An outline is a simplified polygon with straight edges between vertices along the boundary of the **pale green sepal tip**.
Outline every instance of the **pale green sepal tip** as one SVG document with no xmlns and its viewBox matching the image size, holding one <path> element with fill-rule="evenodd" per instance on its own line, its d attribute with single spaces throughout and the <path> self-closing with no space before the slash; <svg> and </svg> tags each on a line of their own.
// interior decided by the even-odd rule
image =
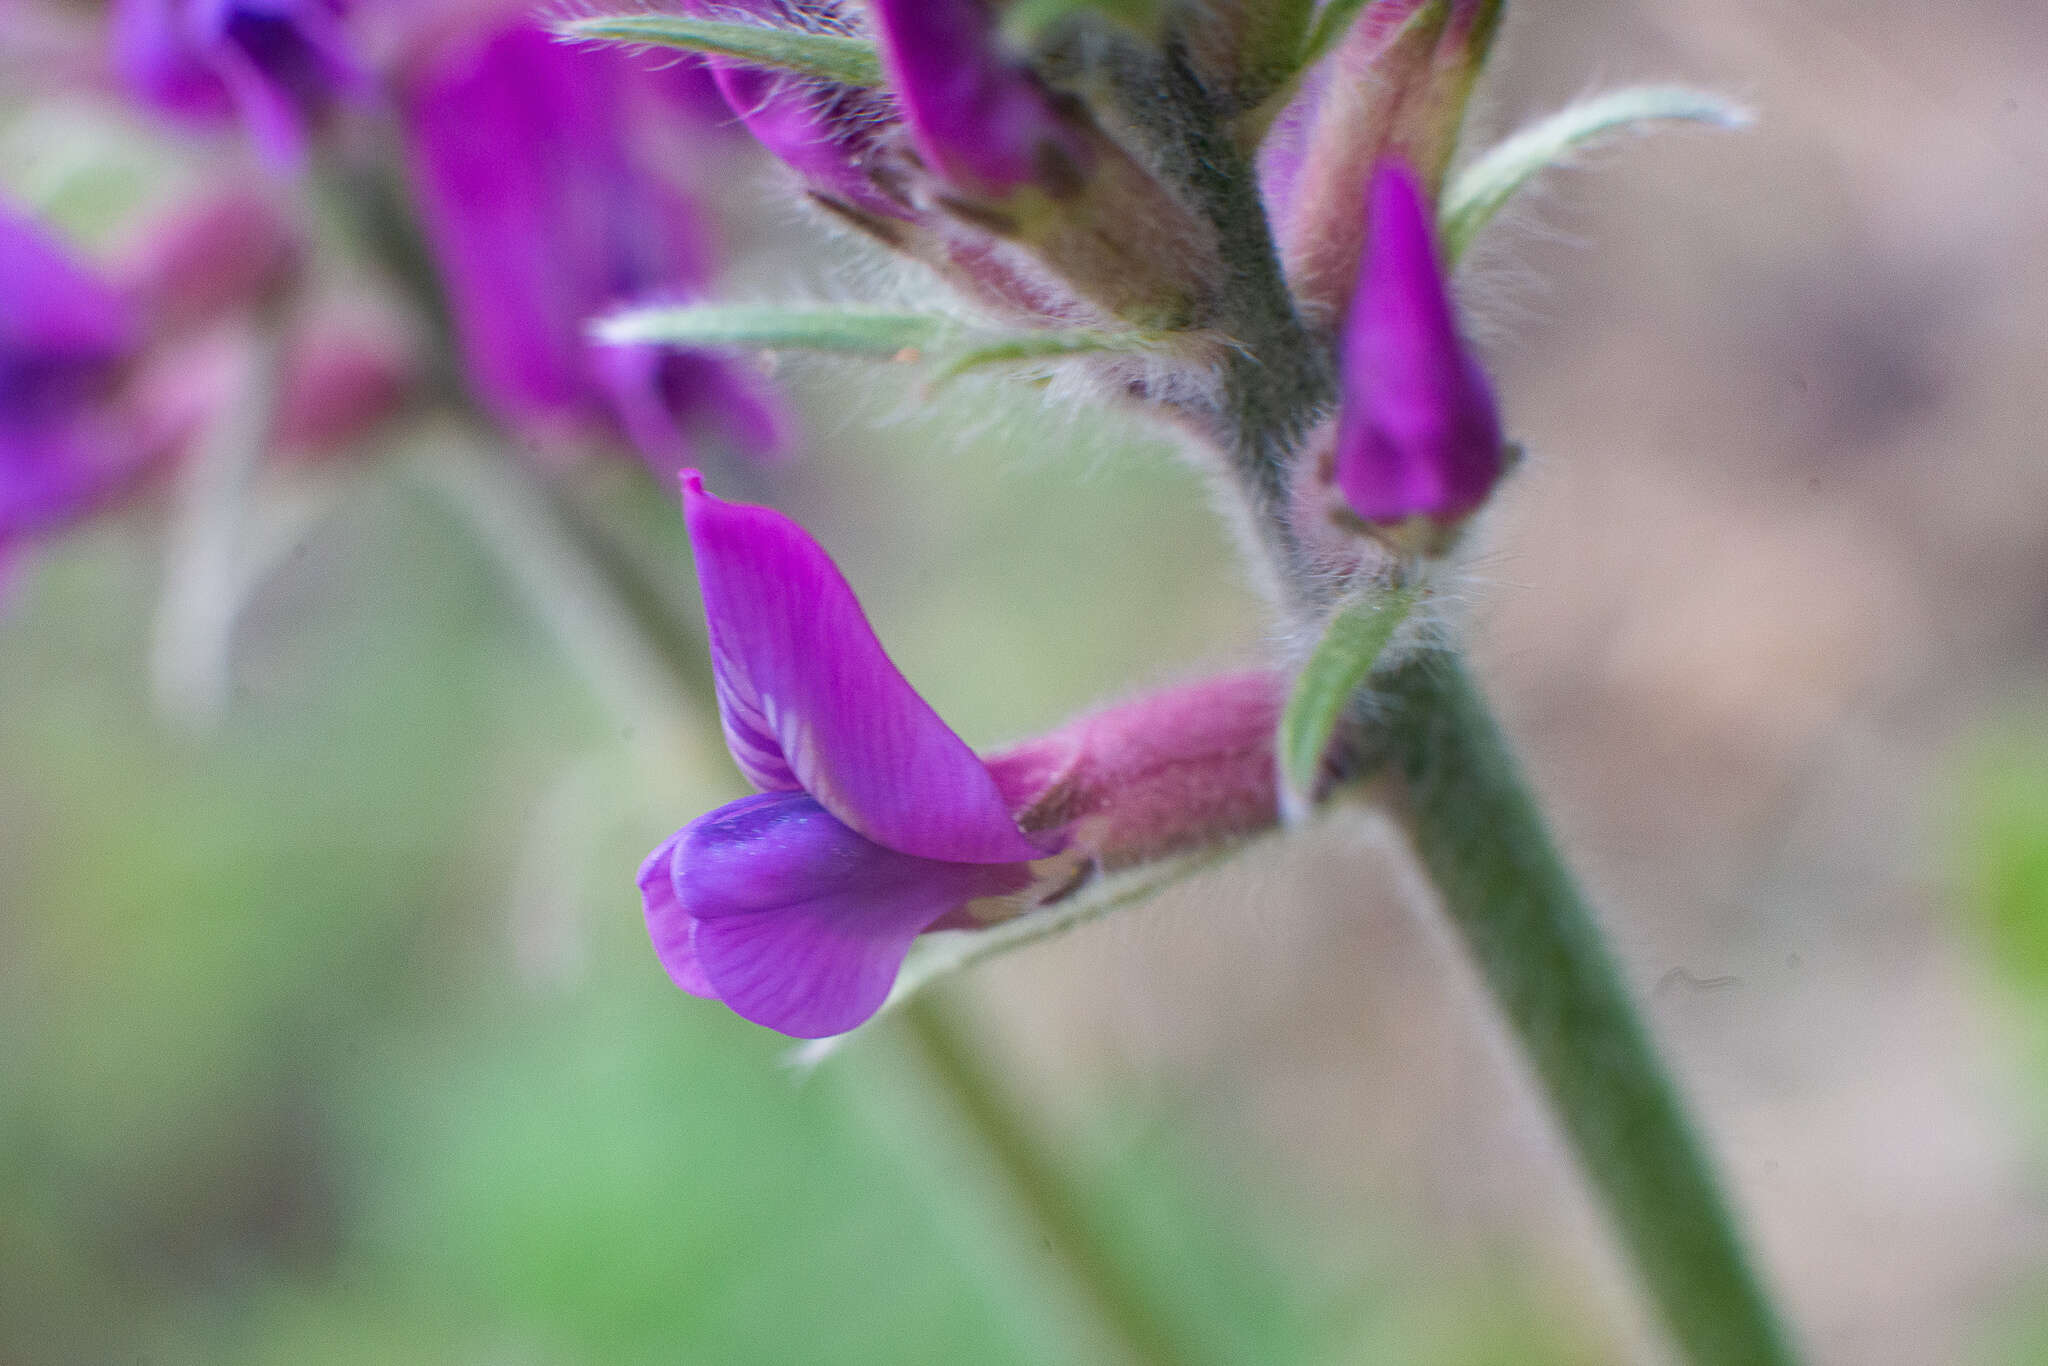
<svg viewBox="0 0 2048 1366">
<path fill-rule="evenodd" d="M 1727 129 L 1746 127 L 1753 119 L 1746 109 L 1711 93 L 1670 86 L 1648 86 L 1619 89 L 1567 107 L 1516 132 L 1479 157 L 1455 177 L 1444 194 L 1438 215 L 1446 256 L 1455 262 L 1498 211 L 1539 173 L 1567 159 L 1572 153 L 1603 137 L 1654 123 L 1686 122 Z"/>
<path fill-rule="evenodd" d="M 921 351 L 960 333 L 958 326 L 942 316 L 852 310 L 812 310 L 740 305 L 639 306 L 614 313 L 596 322 L 592 334 L 601 342 L 618 345 L 646 344 L 698 348 L 757 350 L 802 350 L 892 358 L 908 350 Z"/>
<path fill-rule="evenodd" d="M 760 25 L 691 18 L 673 14 L 641 12 L 625 14 L 580 16 L 558 19 L 553 26 L 557 33 L 572 40 L 679 49 L 790 72 L 848 86 L 874 88 L 885 83 L 879 56 L 873 44 L 856 38 Z"/>
<path fill-rule="evenodd" d="M 1417 597 L 1414 589 L 1372 590 L 1334 612 L 1318 645 L 1298 677 L 1281 719 L 1278 740 L 1282 818 L 1290 824 L 1302 819 L 1313 809 L 1322 763 L 1350 698 L 1369 676 L 1396 631 L 1410 614 Z"/>
<path fill-rule="evenodd" d="M 1144 351 L 1152 344 L 1152 339 L 1141 334 L 1119 334 L 1080 329 L 1047 329 L 1006 333 L 978 332 L 963 336 L 961 348 L 942 357 L 946 363 L 934 380 L 940 384 L 980 367 L 1113 352 L 1132 353 Z"/>
<path fill-rule="evenodd" d="M 1158 343 L 1146 334 L 1120 334 L 1081 329 L 1056 329 L 1005 331 L 967 326 L 939 315 L 738 305 L 657 305 L 628 308 L 598 320 L 591 330 L 597 341 L 617 345 L 657 345 L 690 348 L 819 352 L 888 360 L 937 362 L 941 367 L 934 381 L 940 384 L 976 368 L 1110 352 L 1138 353 Z"/>
</svg>

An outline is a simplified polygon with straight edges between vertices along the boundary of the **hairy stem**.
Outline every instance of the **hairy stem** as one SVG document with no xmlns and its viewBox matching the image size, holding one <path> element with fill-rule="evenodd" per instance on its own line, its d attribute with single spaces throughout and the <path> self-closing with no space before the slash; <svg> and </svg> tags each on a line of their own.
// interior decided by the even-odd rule
<svg viewBox="0 0 2048 1366">
<path fill-rule="evenodd" d="M 1495 1002 L 1511 1025 L 1590 1182 L 1599 1194 L 1647 1291 L 1691 1366 L 1790 1366 L 1797 1358 L 1748 1260 L 1712 1168 L 1596 927 L 1594 919 L 1564 866 L 1502 735 L 1459 661 L 1446 652 L 1426 652 L 1381 677 L 1377 692 L 1394 708 L 1386 732 L 1397 812 Z"/>
<path fill-rule="evenodd" d="M 1291 614 L 1315 616 L 1326 605 L 1287 515 L 1296 458 L 1303 438 L 1336 399 L 1335 366 L 1329 342 L 1304 324 L 1286 281 L 1261 198 L 1256 168 L 1230 127 L 1232 115 L 1203 83 L 1193 57 L 1178 40 L 1156 50 L 1143 43 L 1106 41 L 1093 60 L 1098 108 L 1144 148 L 1164 179 L 1212 225 L 1226 273 L 1215 284 L 1199 319 L 1201 328 L 1225 339 L 1215 392 L 1183 406 L 1179 415 L 1220 458 L 1248 515 L 1246 525 Z M 1065 61 L 1089 65 L 1054 47 L 1040 55 L 1057 72 Z"/>
</svg>

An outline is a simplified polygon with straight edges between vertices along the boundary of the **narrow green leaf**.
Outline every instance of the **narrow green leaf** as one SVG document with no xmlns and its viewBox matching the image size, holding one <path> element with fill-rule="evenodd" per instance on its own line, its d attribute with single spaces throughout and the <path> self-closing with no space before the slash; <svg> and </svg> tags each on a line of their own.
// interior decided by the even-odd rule
<svg viewBox="0 0 2048 1366">
<path fill-rule="evenodd" d="M 1748 111 L 1717 96 L 1680 87 L 1650 86 L 1617 90 L 1571 105 L 1513 134 L 1477 159 L 1455 178 L 1445 193 L 1438 216 L 1447 255 L 1455 261 L 1501 208 L 1539 173 L 1568 159 L 1573 152 L 1604 136 L 1662 122 L 1688 122 L 1728 129 L 1746 127 L 1752 119 Z"/>
<path fill-rule="evenodd" d="M 594 325 L 594 335 L 601 341 L 614 344 L 646 344 L 758 350 L 802 350 L 892 358 L 908 349 L 922 351 L 961 333 L 962 329 L 947 319 L 933 315 L 884 313 L 855 310 L 802 310 L 746 305 L 687 305 L 631 308 L 608 316 Z"/>
<path fill-rule="evenodd" d="M 847 36 L 760 25 L 697 19 L 670 14 L 648 12 L 563 18 L 555 22 L 555 32 L 571 39 L 639 46 L 664 47 L 735 59 L 753 65 L 789 71 L 849 86 L 878 87 L 884 80 L 879 56 L 871 43 Z"/>
<path fill-rule="evenodd" d="M 719 349 L 812 351 L 890 360 L 902 358 L 934 362 L 942 366 L 934 380 L 939 384 L 979 367 L 1104 352 L 1142 350 L 1157 339 L 1144 334 L 1118 334 L 1081 329 L 1003 330 L 968 327 L 937 315 L 739 305 L 679 305 L 630 308 L 597 321 L 592 331 L 598 340 L 613 344 L 646 344 Z"/>
<path fill-rule="evenodd" d="M 1373 593 L 1348 603 L 1334 614 L 1323 637 L 1297 680 L 1281 720 L 1278 747 L 1281 769 L 1283 813 L 1290 822 L 1305 816 L 1313 805 L 1321 765 L 1350 696 L 1364 683 L 1395 631 L 1408 616 L 1416 596 L 1412 589 Z"/>
<path fill-rule="evenodd" d="M 1149 340 L 1141 335 L 1116 334 L 1080 329 L 964 333 L 959 348 L 941 354 L 946 363 L 935 379 L 941 383 L 981 366 L 1108 352 L 1135 352 L 1145 349 Z"/>
</svg>

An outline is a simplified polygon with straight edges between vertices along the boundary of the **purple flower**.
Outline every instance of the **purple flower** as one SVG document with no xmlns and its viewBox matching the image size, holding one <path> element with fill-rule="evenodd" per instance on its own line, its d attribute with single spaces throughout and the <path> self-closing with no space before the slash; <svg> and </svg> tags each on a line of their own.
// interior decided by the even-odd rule
<svg viewBox="0 0 2048 1366">
<path fill-rule="evenodd" d="M 407 89 L 403 111 L 423 219 L 452 309 L 469 378 L 480 399 L 502 419 L 545 440 L 597 429 L 622 435 L 665 478 L 689 460 L 698 437 L 715 429 L 757 453 L 776 450 L 784 441 L 783 418 L 761 382 L 728 361 L 658 347 L 602 347 L 586 335 L 592 317 L 625 303 L 693 296 L 709 281 L 714 253 L 704 217 L 654 157 L 651 143 L 683 116 L 665 78 L 622 52 L 565 47 L 540 28 L 521 23 L 448 48 Z"/>
<path fill-rule="evenodd" d="M 1125 702 L 982 760 L 920 698 L 885 655 L 848 585 L 819 545 L 781 513 L 715 500 L 692 471 L 684 479 L 685 516 L 697 560 L 723 726 L 734 761 L 761 792 L 695 820 L 656 849 L 638 872 L 646 919 L 659 960 L 682 990 L 722 1001 L 745 1018 L 800 1038 L 843 1033 L 881 1006 L 915 937 L 933 928 L 973 928 L 1067 894 L 1091 876 L 1267 830 L 1278 819 L 1273 739 L 1287 681 L 1273 672 L 1223 676 Z"/>
<path fill-rule="evenodd" d="M 302 160 L 307 132 L 336 102 L 365 95 L 371 80 L 346 30 L 344 0 L 116 0 L 112 18 L 116 64 L 133 90 L 170 116 L 201 123 L 225 123 L 239 116 L 261 152 L 274 165 L 290 168 Z"/>
<path fill-rule="evenodd" d="M 0 203 L 0 563 L 9 559 L 29 537 L 53 531 L 85 516 L 123 489 L 140 464 L 138 449 L 113 405 L 115 387 L 137 343 L 137 325 L 126 300 L 109 284 L 91 273 L 33 219 Z"/>
<path fill-rule="evenodd" d="M 1390 523 L 1420 516 L 1447 523 L 1469 513 L 1483 501 L 1502 470 L 1502 435 L 1488 380 L 1459 335 L 1427 205 L 1413 172 L 1391 157 L 1374 172 L 1368 199 L 1368 239 L 1357 289 L 1344 323 L 1341 351 L 1341 399 L 1336 448 L 1336 481 L 1353 511 L 1368 522 Z"/>
<path fill-rule="evenodd" d="M 873 0 L 871 7 L 880 37 L 884 62 L 919 153 L 933 170 L 966 193 L 997 199 L 1029 184 L 1058 194 L 1074 187 L 1093 158 L 1088 143 L 1066 122 L 1031 72 L 1001 53 L 994 10 L 983 0 Z"/>
<path fill-rule="evenodd" d="M 726 503 L 706 494 L 694 470 L 684 480 L 685 517 L 698 565 L 723 726 L 734 760 L 762 794 L 725 806 L 689 825 L 655 851 L 639 874 L 650 932 L 663 965 L 683 990 L 720 999 L 743 1017 L 797 1037 L 819 1037 L 851 1029 L 879 1008 L 914 937 L 974 900 L 1017 892 L 1032 881 L 1028 865 L 1047 854 L 1020 831 L 990 770 L 913 689 L 883 651 L 850 588 L 820 546 L 792 521 L 769 509 Z"/>
</svg>

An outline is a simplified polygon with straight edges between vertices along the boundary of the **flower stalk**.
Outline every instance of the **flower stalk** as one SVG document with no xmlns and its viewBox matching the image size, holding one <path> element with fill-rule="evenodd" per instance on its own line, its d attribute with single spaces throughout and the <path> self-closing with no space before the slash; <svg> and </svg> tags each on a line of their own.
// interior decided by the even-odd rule
<svg viewBox="0 0 2048 1366">
<path fill-rule="evenodd" d="M 1384 731 L 1391 782 L 1381 785 L 1498 1010 L 1511 1028 L 1590 1184 L 1598 1194 L 1642 1283 L 1691 1366 L 1792 1366 L 1796 1354 L 1744 1251 L 1731 1209 L 1589 909 L 1558 853 L 1503 735 L 1457 656 L 1442 650 L 1417 653 L 1381 676 L 1375 693 L 1392 711 Z"/>
</svg>

